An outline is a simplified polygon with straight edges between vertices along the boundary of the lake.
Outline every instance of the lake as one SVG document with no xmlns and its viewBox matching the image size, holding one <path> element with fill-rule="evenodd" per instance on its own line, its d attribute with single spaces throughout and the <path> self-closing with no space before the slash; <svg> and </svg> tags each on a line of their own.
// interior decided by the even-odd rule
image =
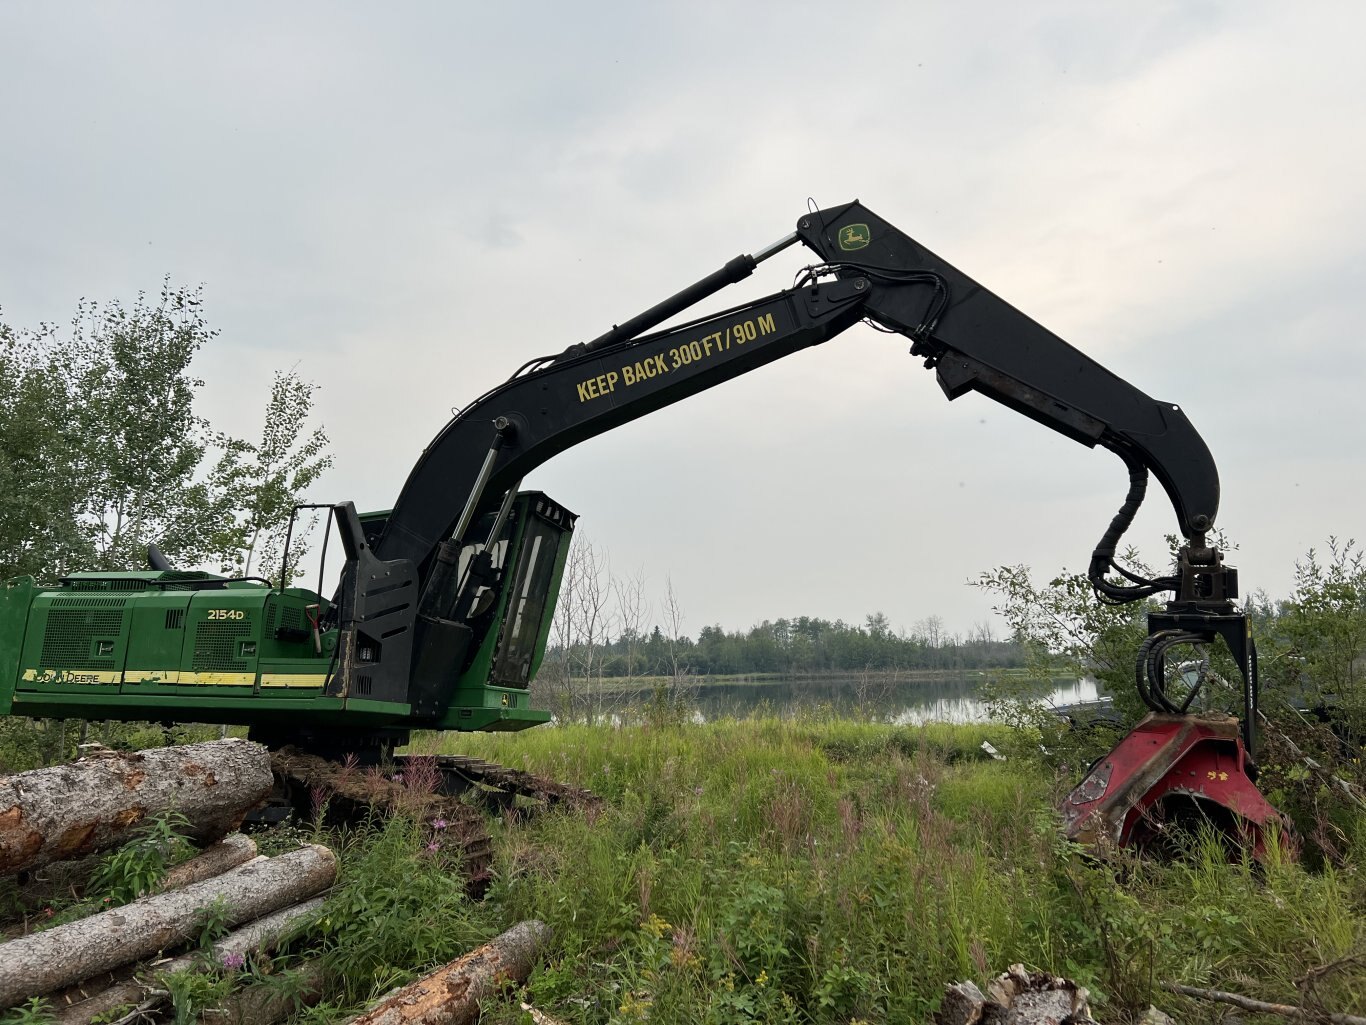
<svg viewBox="0 0 1366 1025">
<path fill-rule="evenodd" d="M 778 678 L 741 682 L 694 682 L 686 688 L 689 705 L 695 709 L 694 719 L 701 722 L 728 717 L 742 717 L 757 713 L 791 717 L 804 709 L 827 708 L 842 716 L 909 725 L 932 721 L 967 723 L 987 720 L 987 709 L 979 694 L 989 676 L 972 671 L 939 676 L 907 678 L 809 677 Z M 1059 680 L 1046 698 L 1060 707 L 1099 699 L 1095 680 Z M 616 693 L 612 704 L 642 706 L 650 702 L 652 690 Z"/>
</svg>

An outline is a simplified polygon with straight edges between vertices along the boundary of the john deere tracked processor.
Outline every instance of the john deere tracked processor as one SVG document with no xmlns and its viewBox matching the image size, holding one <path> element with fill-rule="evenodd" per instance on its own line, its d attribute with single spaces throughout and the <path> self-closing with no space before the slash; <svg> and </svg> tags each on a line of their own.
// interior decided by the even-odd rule
<svg viewBox="0 0 1366 1025">
<path fill-rule="evenodd" d="M 1086 446 L 1104 448 L 1122 459 L 1130 478 L 1127 499 L 1091 554 L 1089 578 L 1101 601 L 1140 602 L 1169 592 L 1165 609 L 1149 616 L 1150 636 L 1136 658 L 1139 691 L 1155 713 L 1182 718 L 1192 704 L 1163 690 L 1164 654 L 1171 646 L 1225 644 L 1243 676 L 1241 733 L 1198 765 L 1149 732 L 1116 752 L 1079 790 L 1068 815 L 1074 833 L 1135 836 L 1134 816 L 1156 819 L 1173 800 L 1218 808 L 1258 829 L 1271 813 L 1237 797 L 1251 792 L 1258 695 L 1256 649 L 1237 599 L 1237 576 L 1211 541 L 1220 495 L 1218 472 L 1207 447 L 1178 404 L 1154 399 L 1110 372 L 858 202 L 803 213 L 792 233 L 751 255 L 741 255 L 687 288 L 593 339 L 533 360 L 460 411 L 420 456 L 392 510 L 361 519 L 349 503 L 326 507 L 345 551 L 340 584 L 330 596 L 264 581 L 175 571 L 153 550 L 147 572 L 75 573 L 50 586 L 19 578 L 0 587 L 0 711 L 21 715 L 244 723 L 268 745 L 292 744 L 321 754 L 384 755 L 414 727 L 463 730 L 518 729 L 548 720 L 528 702 L 528 686 L 543 656 L 574 516 L 542 494 L 517 490 L 528 472 L 571 446 L 868 322 L 910 345 L 951 401 L 975 391 Z M 1117 564 L 1118 546 L 1144 497 L 1151 474 L 1170 499 L 1183 543 L 1171 575 L 1149 579 Z M 792 288 L 662 330 L 658 326 L 754 271 L 757 264 L 799 242 L 816 255 Z M 1187 372 L 1194 387 L 1204 387 L 1209 371 L 1192 360 Z M 849 442 L 874 451 L 878 441 L 853 430 Z M 795 554 L 819 566 L 818 545 Z M 754 525 L 737 525 L 737 539 L 754 538 Z"/>
<path fill-rule="evenodd" d="M 263 741 L 325 750 L 391 746 L 413 726 L 457 730 L 514 730 L 547 722 L 549 713 L 530 708 L 528 686 L 542 659 L 575 517 L 541 493 L 516 493 L 492 540 L 454 552 L 456 573 L 480 578 L 507 573 L 512 584 L 497 591 L 476 585 L 465 626 L 438 619 L 427 629 L 445 632 L 425 645 L 409 680 L 396 682 L 383 672 L 386 663 L 408 655 L 416 638 L 407 620 L 416 597 L 414 578 L 369 556 L 365 531 L 382 527 L 385 514 L 359 518 L 348 503 L 331 509 L 347 551 L 346 582 L 336 603 L 303 588 L 168 569 L 137 572 L 74 573 L 51 586 L 39 586 L 30 576 L 8 580 L 0 590 L 0 710 L 15 714 L 69 718 L 205 721 L 245 724 Z"/>
</svg>

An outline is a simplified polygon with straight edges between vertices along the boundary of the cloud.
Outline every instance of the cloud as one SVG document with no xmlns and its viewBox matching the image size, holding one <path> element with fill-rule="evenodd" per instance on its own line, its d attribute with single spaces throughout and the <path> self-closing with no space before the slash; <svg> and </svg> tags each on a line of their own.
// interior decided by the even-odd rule
<svg viewBox="0 0 1366 1025">
<path fill-rule="evenodd" d="M 917 5 L 706 2 L 610 8 L 425 6 L 239 5 L 226 9 L 11 6 L 0 12 L 0 75 L 13 102 L 0 109 L 0 188 L 6 196 L 0 301 L 11 322 L 64 319 L 77 295 L 128 296 L 162 278 L 207 283 L 210 318 L 224 333 L 203 359 L 205 410 L 224 429 L 253 431 L 274 368 L 295 364 L 316 381 L 338 462 L 318 496 L 386 507 L 446 416 L 531 358 L 591 337 L 725 263 L 790 231 L 810 195 L 827 206 L 856 197 L 1151 395 L 1180 402 L 1216 451 L 1226 489 L 1222 517 L 1243 539 L 1244 582 L 1285 590 L 1294 554 L 1330 533 L 1347 533 L 1363 500 L 1358 463 L 1366 432 L 1354 408 L 1366 374 L 1360 347 L 1363 196 L 1363 67 L 1354 49 L 1366 15 L 1357 5 L 1158 3 L 1135 9 L 1072 3 Z M 857 331 L 586 444 L 543 467 L 534 478 L 568 504 L 619 564 L 674 575 L 694 623 L 805 613 L 855 620 L 877 607 L 902 626 L 934 613 L 963 629 L 986 616 L 987 600 L 960 586 L 971 573 L 1005 561 L 1078 567 L 1123 494 L 1123 468 L 973 395 L 949 406 L 901 340 Z M 790 250 L 706 309 L 788 286 L 804 257 Z M 1172 518 L 1157 495 L 1133 531 L 1157 558 Z"/>
</svg>

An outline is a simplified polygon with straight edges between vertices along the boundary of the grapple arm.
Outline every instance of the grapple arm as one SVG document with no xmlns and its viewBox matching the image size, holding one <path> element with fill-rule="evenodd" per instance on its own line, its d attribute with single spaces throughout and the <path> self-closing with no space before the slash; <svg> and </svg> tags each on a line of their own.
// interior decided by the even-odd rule
<svg viewBox="0 0 1366 1025">
<path fill-rule="evenodd" d="M 870 321 L 911 338 L 913 353 L 924 357 L 950 401 L 971 390 L 979 392 L 1083 444 L 1108 448 L 1151 471 L 1164 487 L 1174 507 L 1181 532 L 1187 539 L 1197 539 L 1212 527 L 1219 504 L 1218 473 L 1208 448 L 1177 404 L 1152 399 L 860 204 L 856 202 L 807 214 L 798 222 L 798 235 L 839 277 L 868 277 L 873 287 L 865 307 Z"/>
</svg>

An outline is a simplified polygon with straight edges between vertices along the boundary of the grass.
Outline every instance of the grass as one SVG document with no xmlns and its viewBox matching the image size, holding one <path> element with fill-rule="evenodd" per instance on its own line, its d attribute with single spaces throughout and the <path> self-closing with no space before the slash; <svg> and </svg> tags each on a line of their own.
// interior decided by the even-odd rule
<svg viewBox="0 0 1366 1025">
<path fill-rule="evenodd" d="M 298 1020 L 332 1021 L 527 917 L 548 922 L 555 938 L 527 987 L 531 1003 L 567 1022 L 588 1023 L 927 1022 L 947 983 L 970 978 L 982 983 L 1014 962 L 1070 976 L 1090 988 L 1101 1020 L 1128 1023 L 1154 1002 L 1187 1023 L 1219 1022 L 1223 1011 L 1162 992 L 1163 980 L 1215 986 L 1278 1002 L 1303 998 L 1339 1012 L 1366 1007 L 1366 819 L 1352 819 L 1340 863 L 1313 872 L 1285 859 L 1230 865 L 1216 840 L 1193 838 L 1187 859 L 1174 863 L 1087 859 L 1059 836 L 1053 806 L 1068 781 L 1027 760 L 987 761 L 979 748 L 984 739 L 1004 750 L 1010 739 L 1001 725 L 898 727 L 810 716 L 649 727 L 566 726 L 512 735 L 426 735 L 414 745 L 420 752 L 459 751 L 591 787 L 606 800 L 598 811 L 494 820 L 496 877 L 485 902 L 472 903 L 464 896 L 448 851 L 431 849 L 432 824 L 396 821 L 323 837 L 341 851 L 343 875 L 321 922 L 287 956 L 245 967 L 243 981 L 284 977 L 303 955 L 321 956 L 329 972 L 329 1002 Z M 526 1020 L 511 1002 L 487 1006 L 482 1021 L 508 1025 Z M 298 842 L 296 833 L 262 838 L 278 847 Z"/>
<path fill-rule="evenodd" d="M 605 796 L 608 807 L 595 818 L 555 816 L 499 831 L 499 878 L 489 899 L 507 921 L 536 916 L 555 928 L 555 949 L 531 985 L 539 1002 L 572 1022 L 926 1021 L 948 981 L 991 976 L 1015 961 L 1069 975 L 1091 988 L 1112 1021 L 1139 1014 L 1151 1001 L 1172 1008 L 1177 999 L 1155 989 L 1164 980 L 1225 986 L 1268 999 L 1295 999 L 1296 981 L 1328 966 L 1316 983 L 1318 998 L 1335 1010 L 1366 1007 L 1366 968 L 1345 959 L 1366 954 L 1366 884 L 1358 868 L 1366 851 L 1366 828 L 1359 828 L 1347 866 L 1311 873 L 1292 863 L 1228 865 L 1218 842 L 1195 842 L 1190 859 L 1174 864 L 1088 862 L 1059 837 L 1052 809 L 1065 784 L 1031 763 L 980 761 L 982 739 L 1004 746 L 1001 726 L 931 726 L 910 729 L 839 721 L 759 719 L 662 729 L 568 727 L 522 735 L 449 738 L 460 751 L 573 780 Z M 1184 1007 L 1182 1021 L 1218 1020 L 1208 1008 Z"/>
</svg>

